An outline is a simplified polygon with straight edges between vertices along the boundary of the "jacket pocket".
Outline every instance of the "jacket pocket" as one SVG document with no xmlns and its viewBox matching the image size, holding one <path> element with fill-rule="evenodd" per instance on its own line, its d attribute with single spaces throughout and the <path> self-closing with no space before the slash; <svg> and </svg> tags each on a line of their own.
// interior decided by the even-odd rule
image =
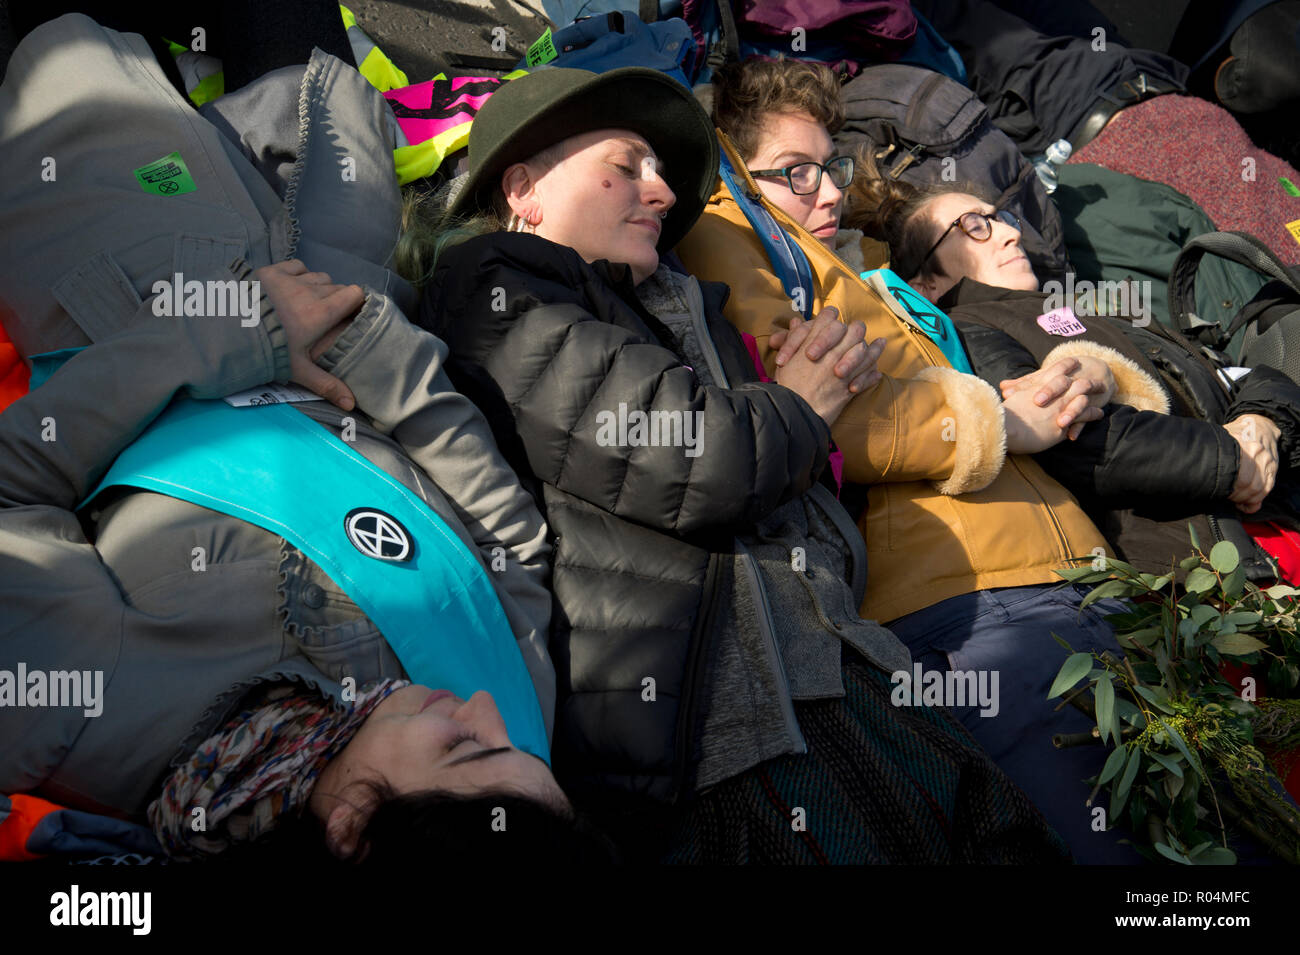
<svg viewBox="0 0 1300 955">
<path fill-rule="evenodd" d="M 97 342 L 122 329 L 130 320 L 143 302 L 127 275 L 108 252 L 102 250 L 65 273 L 52 285 L 51 292 L 91 342 Z"/>
</svg>

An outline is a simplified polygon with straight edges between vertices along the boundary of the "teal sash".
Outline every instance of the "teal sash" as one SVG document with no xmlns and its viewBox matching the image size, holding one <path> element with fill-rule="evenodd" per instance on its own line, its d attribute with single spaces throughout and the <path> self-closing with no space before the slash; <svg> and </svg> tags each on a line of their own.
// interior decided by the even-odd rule
<svg viewBox="0 0 1300 955">
<path fill-rule="evenodd" d="M 954 369 L 973 375 L 973 370 L 952 322 L 946 314 L 889 269 L 879 269 L 861 273 L 864 282 L 873 274 L 878 273 L 901 306 L 911 315 L 917 325 L 939 347 Z"/>
<path fill-rule="evenodd" d="M 549 762 L 549 748 L 538 698 L 517 643 L 495 591 L 479 561 L 438 515 L 396 480 L 316 422 L 284 404 L 234 408 L 222 401 L 199 401 L 179 396 L 134 443 L 121 453 L 86 504 L 108 486 L 129 485 L 181 499 L 250 522 L 288 540 L 319 565 L 379 628 L 414 682 L 467 697 L 482 689 L 491 692 L 514 745 Z M 409 539 L 408 559 L 398 561 L 366 556 L 352 541 L 344 525 L 349 515 L 362 508 L 382 512 L 399 523 Z"/>
</svg>

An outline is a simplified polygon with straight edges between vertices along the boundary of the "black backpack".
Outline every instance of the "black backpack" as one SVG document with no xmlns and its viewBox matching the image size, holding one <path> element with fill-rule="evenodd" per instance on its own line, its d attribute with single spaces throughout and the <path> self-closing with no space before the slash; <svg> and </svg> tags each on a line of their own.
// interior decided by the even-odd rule
<svg viewBox="0 0 1300 955">
<path fill-rule="evenodd" d="M 1300 383 L 1300 270 L 1286 265 L 1258 237 L 1242 232 L 1215 232 L 1196 236 L 1187 242 L 1171 270 L 1169 289 L 1171 319 L 1184 335 L 1196 339 L 1205 346 L 1228 354 L 1236 363 L 1244 366 L 1265 365 L 1283 372 L 1293 381 Z M 1218 323 L 1205 323 L 1195 315 L 1195 283 L 1198 266 L 1207 252 L 1246 266 L 1271 279 L 1234 317 L 1225 331 Z"/>
<path fill-rule="evenodd" d="M 1061 217 L 1032 166 L 1009 137 L 991 123 L 987 109 L 972 90 L 937 72 L 900 63 L 868 67 L 841 90 L 847 121 L 834 138 L 842 149 L 867 143 L 874 148 L 881 174 L 919 186 L 948 182 L 969 182 L 984 189 L 997 206 L 1016 214 L 1022 222 L 1022 245 L 1040 281 L 1063 278 L 1067 263 Z"/>
</svg>

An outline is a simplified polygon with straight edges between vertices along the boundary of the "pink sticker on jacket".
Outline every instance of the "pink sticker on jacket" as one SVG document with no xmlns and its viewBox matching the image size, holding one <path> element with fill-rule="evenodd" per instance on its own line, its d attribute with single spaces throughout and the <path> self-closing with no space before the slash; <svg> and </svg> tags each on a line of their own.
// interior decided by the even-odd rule
<svg viewBox="0 0 1300 955">
<path fill-rule="evenodd" d="M 1070 307 L 1063 306 L 1039 316 L 1036 321 L 1048 334 L 1067 337 L 1073 336 L 1085 333 L 1087 329 L 1078 319 Z"/>
</svg>

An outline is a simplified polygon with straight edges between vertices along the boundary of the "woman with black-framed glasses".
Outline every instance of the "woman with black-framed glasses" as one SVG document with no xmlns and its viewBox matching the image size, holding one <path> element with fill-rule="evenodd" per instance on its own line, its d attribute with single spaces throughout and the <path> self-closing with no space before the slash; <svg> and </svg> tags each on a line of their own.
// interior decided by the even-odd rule
<svg viewBox="0 0 1300 955">
<path fill-rule="evenodd" d="M 823 172 L 827 173 L 835 187 L 843 192 L 852 181 L 854 170 L 854 159 L 850 156 L 835 156 L 822 163 L 810 160 L 796 163 L 779 169 L 749 169 L 750 175 L 756 178 L 771 177 L 784 177 L 792 193 L 801 196 L 816 193 L 821 187 Z"/>
</svg>

